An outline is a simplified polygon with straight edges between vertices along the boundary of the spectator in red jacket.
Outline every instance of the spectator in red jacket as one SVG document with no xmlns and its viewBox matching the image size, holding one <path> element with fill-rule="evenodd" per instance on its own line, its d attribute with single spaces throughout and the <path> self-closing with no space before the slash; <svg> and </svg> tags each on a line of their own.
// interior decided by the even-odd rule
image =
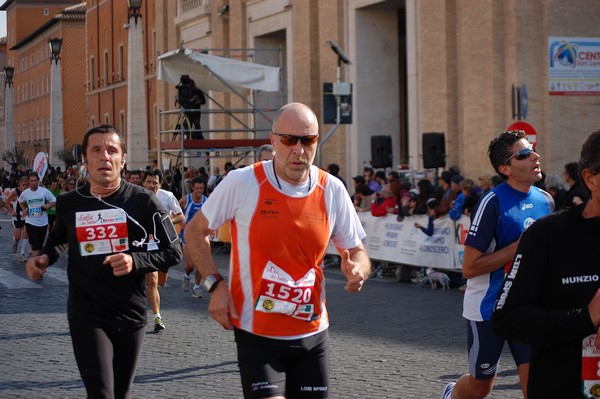
<svg viewBox="0 0 600 399">
<path fill-rule="evenodd" d="M 372 195 L 371 212 L 373 216 L 384 216 L 390 213 L 397 213 L 393 211 L 397 208 L 397 198 L 392 192 L 388 184 L 381 189 L 380 193 L 376 193 Z"/>
</svg>

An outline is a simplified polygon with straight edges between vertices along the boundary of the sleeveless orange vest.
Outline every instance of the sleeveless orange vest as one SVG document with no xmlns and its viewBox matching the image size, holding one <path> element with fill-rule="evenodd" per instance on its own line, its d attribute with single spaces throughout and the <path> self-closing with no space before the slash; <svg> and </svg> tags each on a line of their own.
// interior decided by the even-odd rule
<svg viewBox="0 0 600 399">
<path fill-rule="evenodd" d="M 325 305 L 324 276 L 321 267 L 330 237 L 330 224 L 326 207 L 324 186 L 328 175 L 320 169 L 314 189 L 305 197 L 295 198 L 285 195 L 274 188 L 268 180 L 262 162 L 252 166 L 259 188 L 258 201 L 248 229 L 248 237 L 240 237 L 236 220 L 232 221 L 231 229 L 232 241 L 232 262 L 231 291 L 239 319 L 231 319 L 232 324 L 256 334 L 274 337 L 303 335 L 318 331 L 320 326 L 329 324 Z M 240 264 L 239 246 L 247 245 L 249 264 Z"/>
</svg>

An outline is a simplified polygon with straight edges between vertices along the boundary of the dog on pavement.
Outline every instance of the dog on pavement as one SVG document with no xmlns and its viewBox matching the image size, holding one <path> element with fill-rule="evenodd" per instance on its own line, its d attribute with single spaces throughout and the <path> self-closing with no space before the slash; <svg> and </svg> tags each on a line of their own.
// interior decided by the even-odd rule
<svg viewBox="0 0 600 399">
<path fill-rule="evenodd" d="M 450 289 L 450 279 L 446 273 L 440 272 L 433 268 L 427 268 L 424 276 L 418 281 L 417 287 L 420 288 L 424 286 L 428 281 L 433 289 L 436 289 L 438 284 L 439 284 L 442 289 Z"/>
</svg>

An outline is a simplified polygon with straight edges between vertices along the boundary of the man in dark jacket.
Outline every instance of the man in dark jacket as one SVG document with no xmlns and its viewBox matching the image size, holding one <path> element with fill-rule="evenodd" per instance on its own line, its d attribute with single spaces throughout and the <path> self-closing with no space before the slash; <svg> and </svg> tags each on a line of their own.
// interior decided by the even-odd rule
<svg viewBox="0 0 600 399">
<path fill-rule="evenodd" d="M 587 398 L 598 397 L 597 391 L 600 378 L 598 372 L 600 340 L 598 330 L 600 326 L 600 273 L 592 250 L 600 241 L 600 130 L 592 133 L 582 147 L 579 167 L 583 183 L 591 194 L 590 200 L 567 210 L 553 214 L 534 223 L 523 235 L 520 241 L 510 270 L 501 288 L 494 310 L 492 323 L 494 331 L 501 336 L 532 344 L 532 351 L 527 392 L 529 399 L 550 398 Z"/>
<path fill-rule="evenodd" d="M 156 197 L 144 188 L 127 182 L 120 176 L 125 163 L 124 143 L 119 132 L 109 124 L 91 128 L 84 137 L 82 147 L 83 163 L 89 174 L 89 183 L 61 195 L 57 201 L 55 225 L 40 255 L 29 259 L 26 265 L 28 276 L 34 280 L 41 278 L 49 265 L 55 262 L 68 244 L 68 260 L 69 292 L 67 313 L 75 358 L 89 397 L 129 398 L 145 334 L 146 316 L 146 273 L 157 271 L 167 272 L 168 268 L 179 263 L 182 257 L 178 236 L 164 207 Z"/>
</svg>

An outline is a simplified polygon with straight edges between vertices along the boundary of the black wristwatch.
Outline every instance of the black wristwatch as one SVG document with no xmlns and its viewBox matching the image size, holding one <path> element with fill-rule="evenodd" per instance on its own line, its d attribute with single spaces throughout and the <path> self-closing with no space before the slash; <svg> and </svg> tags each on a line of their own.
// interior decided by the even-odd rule
<svg viewBox="0 0 600 399">
<path fill-rule="evenodd" d="M 203 288 L 209 293 L 212 293 L 220 282 L 223 281 L 223 277 L 219 274 L 218 273 L 216 274 L 210 274 L 206 276 L 202 284 Z"/>
</svg>

